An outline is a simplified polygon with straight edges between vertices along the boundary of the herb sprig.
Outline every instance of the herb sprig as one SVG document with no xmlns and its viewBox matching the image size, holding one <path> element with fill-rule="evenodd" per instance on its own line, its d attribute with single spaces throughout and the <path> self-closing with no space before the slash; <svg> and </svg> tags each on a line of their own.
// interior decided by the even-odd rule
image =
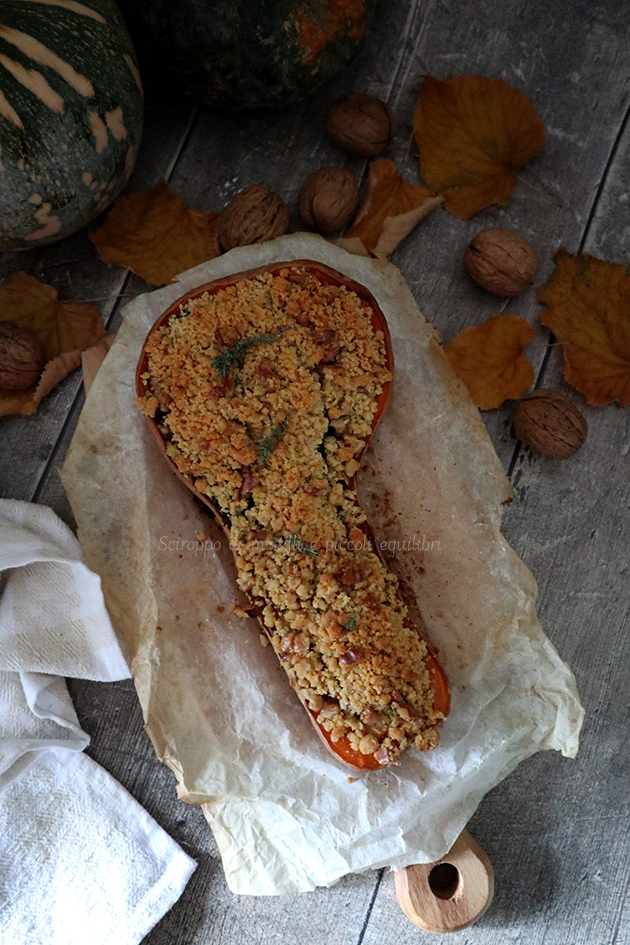
<svg viewBox="0 0 630 945">
<path fill-rule="evenodd" d="M 267 461 L 280 442 L 289 425 L 289 420 L 293 410 L 291 410 L 284 419 L 271 431 L 270 435 L 263 439 L 259 447 L 259 457 L 263 462 Z"/>
<path fill-rule="evenodd" d="M 352 616 L 342 625 L 344 630 L 345 629 L 352 632 L 356 629 L 357 617 Z"/>
<path fill-rule="evenodd" d="M 302 554 L 309 557 L 319 557 L 319 551 L 315 548 L 311 547 L 311 545 L 299 539 L 295 533 L 292 533 L 289 540 L 290 547 L 293 548 Z"/>
<path fill-rule="evenodd" d="M 226 348 L 211 360 L 211 365 L 217 369 L 221 377 L 226 377 L 231 367 L 239 362 L 241 358 L 248 349 L 259 344 L 269 344 L 276 340 L 285 332 L 289 330 L 291 326 L 287 326 L 279 329 L 274 333 L 266 333 L 262 335 L 238 340 L 232 348 Z"/>
</svg>

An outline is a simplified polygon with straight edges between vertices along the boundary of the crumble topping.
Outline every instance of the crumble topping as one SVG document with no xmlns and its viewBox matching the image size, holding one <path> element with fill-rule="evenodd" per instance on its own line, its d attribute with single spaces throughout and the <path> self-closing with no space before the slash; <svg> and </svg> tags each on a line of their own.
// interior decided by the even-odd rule
<svg viewBox="0 0 630 945">
<path fill-rule="evenodd" d="M 147 393 L 137 401 L 140 408 L 158 423 L 169 457 L 228 518 L 239 583 L 259 610 L 272 644 L 298 694 L 334 742 L 347 737 L 351 747 L 384 763 L 396 762 L 408 744 L 422 751 L 438 744 L 434 725 L 443 716 L 433 709 L 433 693 L 425 663 L 426 645 L 411 625 L 394 576 L 383 565 L 363 528 L 366 517 L 359 505 L 352 480 L 371 430 L 382 386 L 391 380 L 383 334 L 373 328 L 371 306 L 347 287 L 327 284 L 302 268 L 286 268 L 276 274 L 262 273 L 185 303 L 147 342 L 148 370 L 143 376 Z"/>
</svg>

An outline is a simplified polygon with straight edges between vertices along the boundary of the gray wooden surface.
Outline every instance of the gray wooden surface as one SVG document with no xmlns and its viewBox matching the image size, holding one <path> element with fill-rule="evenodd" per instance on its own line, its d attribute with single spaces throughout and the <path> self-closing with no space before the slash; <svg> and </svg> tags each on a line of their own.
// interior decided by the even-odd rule
<svg viewBox="0 0 630 945">
<path fill-rule="evenodd" d="M 146 130 L 131 188 L 148 187 L 164 176 L 193 207 L 218 211 L 239 188 L 258 181 L 278 190 L 292 207 L 305 176 L 323 164 L 348 165 L 362 180 L 366 163 L 340 154 L 322 133 L 326 107 L 337 95 L 352 89 L 374 93 L 389 101 L 399 118 L 399 132 L 388 154 L 411 181 L 417 180 L 417 156 L 410 119 L 423 72 L 442 78 L 469 72 L 504 77 L 532 97 L 548 127 L 546 151 L 522 171 L 518 192 L 506 209 L 491 209 L 465 223 L 437 210 L 394 254 L 420 306 L 445 339 L 499 311 L 497 300 L 471 285 L 462 268 L 462 254 L 471 234 L 488 225 L 511 225 L 535 243 L 542 260 L 540 282 L 551 272 L 551 253 L 560 245 L 626 263 L 630 254 L 630 17 L 624 0 L 511 0 L 429 0 L 395 4 L 382 0 L 364 53 L 332 84 L 302 106 L 254 115 L 221 115 L 199 110 L 153 82 L 148 88 Z M 619 945 L 630 942 L 630 629 L 628 581 L 630 411 L 591 407 L 563 382 L 560 348 L 546 348 L 547 333 L 539 329 L 532 355 L 539 385 L 565 389 L 586 414 L 590 427 L 587 445 L 574 459 L 558 464 L 522 449 L 511 434 L 512 403 L 484 415 L 498 453 L 512 478 L 517 497 L 503 520 L 510 542 L 538 577 L 540 615 L 548 635 L 575 672 L 587 715 L 580 754 L 574 762 L 546 752 L 529 760 L 483 800 L 469 827 L 495 865 L 497 889 L 493 907 L 474 928 L 450 936 L 453 943 L 476 945 Z M 89 753 L 117 778 L 200 864 L 181 899 L 146 938 L 145 945 L 241 945 L 244 941 L 304 945 L 365 945 L 427 943 L 435 938 L 412 925 L 397 907 L 392 874 L 383 871 L 346 878 L 333 888 L 294 898 L 236 898 L 226 887 L 216 846 L 199 810 L 176 801 L 173 775 L 154 758 L 131 683 L 103 684 L 73 681 L 70 686 L 81 722 L 93 738 Z M 47 503 L 71 524 L 72 517 L 57 474 L 82 405 L 81 380 L 76 372 L 48 397 L 35 417 L 0 419 L 0 490 L 2 495 Z M 84 232 L 53 246 L 0 257 L 0 276 L 24 269 L 59 288 L 63 300 L 95 299 L 109 327 L 116 327 L 121 294 L 145 291 L 142 280 L 98 259 Z M 534 291 L 509 303 L 509 310 L 538 325 Z"/>
</svg>

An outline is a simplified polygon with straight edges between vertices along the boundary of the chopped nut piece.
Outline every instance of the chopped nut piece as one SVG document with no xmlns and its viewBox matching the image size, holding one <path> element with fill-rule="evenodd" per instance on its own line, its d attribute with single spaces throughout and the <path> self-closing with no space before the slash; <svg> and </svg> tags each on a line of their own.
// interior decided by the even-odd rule
<svg viewBox="0 0 630 945">
<path fill-rule="evenodd" d="M 339 664 L 345 667 L 351 666 L 361 661 L 364 655 L 363 651 L 359 646 L 350 648 L 343 654 L 339 658 Z"/>
<path fill-rule="evenodd" d="M 233 602 L 230 606 L 230 610 L 239 618 L 245 619 L 251 616 L 245 608 Z"/>
<path fill-rule="evenodd" d="M 359 744 L 359 751 L 363 754 L 367 755 L 372 754 L 379 748 L 379 740 L 372 734 L 366 734 L 361 740 Z"/>
</svg>

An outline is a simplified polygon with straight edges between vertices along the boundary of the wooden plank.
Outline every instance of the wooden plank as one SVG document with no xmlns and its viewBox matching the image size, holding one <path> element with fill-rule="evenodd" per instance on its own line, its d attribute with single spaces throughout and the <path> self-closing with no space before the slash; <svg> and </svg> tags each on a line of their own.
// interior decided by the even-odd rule
<svg viewBox="0 0 630 945">
<path fill-rule="evenodd" d="M 586 448 L 573 459 L 561 464 L 521 451 L 513 477 L 518 498 L 504 517 L 508 538 L 538 578 L 540 586 L 539 614 L 548 634 L 575 671 L 587 714 L 579 758 L 571 763 L 553 754 L 540 754 L 528 761 L 483 800 L 470 826 L 493 862 L 497 885 L 493 907 L 475 928 L 449 937 L 455 943 L 541 945 L 587 945 L 630 940 L 628 847 L 630 824 L 627 803 L 630 766 L 627 744 L 629 709 L 625 696 L 630 649 L 627 573 L 630 535 L 627 457 L 630 450 L 630 417 L 614 408 L 591 408 L 562 381 L 560 348 L 553 350 L 543 383 L 563 390 L 585 411 L 591 428 Z M 527 80 L 519 85 L 537 102 L 551 130 L 545 155 L 533 163 L 537 177 L 563 200 L 560 208 L 523 188 L 505 211 L 486 211 L 464 226 L 469 233 L 498 221 L 525 233 L 546 255 L 541 280 L 551 271 L 550 252 L 563 241 L 574 252 L 586 235 L 586 249 L 621 260 L 630 244 L 625 201 L 630 190 L 630 136 L 626 130 L 597 207 L 593 207 L 599 184 L 628 107 L 627 81 L 609 82 L 613 75 L 627 75 L 627 26 L 611 3 L 589 9 L 564 8 L 563 21 L 552 24 L 553 10 L 538 4 L 502 6 L 500 27 L 497 4 L 486 4 L 475 12 L 475 35 L 483 35 L 494 21 L 493 41 L 485 51 L 477 41 L 456 60 L 456 71 L 505 75 L 514 83 L 517 70 Z M 425 313 L 438 312 L 438 326 L 448 338 L 469 321 L 480 321 L 494 313 L 488 300 L 459 273 L 449 278 L 448 253 L 463 225 L 456 220 L 446 233 L 435 214 L 422 227 L 433 226 L 437 277 L 426 287 L 420 275 L 416 292 Z M 379 889 L 362 945 L 392 941 L 429 944 L 435 938 L 419 932 L 396 913 L 393 879 L 386 873 Z M 440 75 L 440 49 L 462 50 L 466 22 L 459 4 L 441 10 L 414 50 L 427 71 Z M 489 424 L 496 447 L 507 463 L 512 451 L 509 407 L 491 414 Z M 530 292 L 509 309 L 533 322 L 537 309 Z M 412 262 L 409 255 L 402 264 L 405 272 Z M 590 232 L 584 229 L 593 210 Z M 587 29 L 591 14 L 596 27 Z M 404 246 L 399 257 L 412 251 Z"/>
<path fill-rule="evenodd" d="M 344 166 L 353 171 L 360 181 L 368 164 L 364 159 L 347 155 L 333 144 L 324 133 L 327 107 L 339 96 L 353 90 L 361 90 L 389 100 L 404 53 L 400 38 L 406 35 L 413 14 L 422 4 L 417 0 L 406 8 L 404 4 L 394 8 L 381 0 L 375 12 L 373 29 L 368 35 L 365 49 L 338 78 L 328 83 L 305 103 L 283 109 L 221 114 L 207 110 L 202 112 L 172 177 L 172 183 L 185 201 L 207 210 L 220 211 L 240 189 L 252 184 L 262 183 L 281 194 L 291 212 L 293 229 L 303 228 L 296 214 L 297 196 L 306 176 L 323 166 Z"/>
<path fill-rule="evenodd" d="M 330 890 L 322 889 L 308 896 L 288 897 L 255 897 L 235 896 L 227 889 L 217 846 L 199 807 L 188 806 L 176 798 L 175 777 L 169 769 L 157 761 L 143 726 L 141 712 L 133 685 L 130 681 L 109 684 L 70 680 L 69 687 L 81 723 L 93 740 L 88 752 L 128 789 L 149 813 L 199 864 L 181 899 L 143 941 L 144 945 L 203 945 L 225 943 L 231 945 L 275 941 L 288 945 L 321 945 L 322 941 L 335 945 L 350 945 L 357 941 L 372 894 L 375 876 L 348 876 Z"/>
<path fill-rule="evenodd" d="M 252 899 L 232 896 L 225 883 L 213 838 L 199 810 L 176 801 L 173 776 L 157 759 L 141 727 L 140 713 L 131 683 L 119 683 L 115 688 L 74 680 L 71 689 L 79 717 L 92 736 L 91 754 L 113 774 L 199 862 L 199 868 L 178 904 L 145 940 L 148 945 L 176 942 L 234 944 L 268 935 L 272 927 L 279 941 L 320 944 L 323 936 L 328 942 L 349 945 L 359 939 L 380 872 L 347 877 L 331 890 L 319 890 L 307 899 Z M 366 162 L 344 157 L 322 134 L 326 107 L 338 95 L 355 87 L 388 97 L 400 62 L 399 36 L 405 32 L 409 12 L 401 10 L 387 17 L 387 29 L 372 33 L 368 47 L 350 70 L 307 104 L 272 114 L 237 116 L 202 113 L 171 178 L 175 187 L 192 206 L 217 210 L 243 185 L 261 181 L 280 190 L 293 208 L 299 187 L 310 171 L 326 163 L 353 166 L 360 177 Z M 62 462 L 82 405 L 81 394 L 73 402 L 65 424 L 48 459 L 48 467 L 36 492 L 37 500 L 51 506 L 69 522 L 72 515 L 55 470 Z M 287 139 L 292 143 L 291 176 L 286 175 Z"/>
<path fill-rule="evenodd" d="M 537 372 L 544 357 L 548 335 L 539 325 L 535 288 L 505 302 L 474 285 L 462 265 L 465 248 L 474 234 L 491 225 L 516 229 L 536 247 L 542 262 L 537 284 L 542 284 L 552 270 L 551 253 L 563 244 L 571 251 L 577 250 L 600 180 L 628 106 L 630 63 L 627 17 L 620 6 L 610 1 L 593 5 L 573 4 L 558 17 L 557 8 L 541 0 L 518 0 L 507 5 L 497 0 L 486 0 L 472 11 L 469 3 L 459 1 L 422 6 L 407 35 L 406 53 L 391 100 L 399 121 L 399 131 L 389 153 L 408 180 L 417 182 L 418 156 L 411 121 L 423 74 L 428 73 L 442 79 L 458 74 L 481 74 L 505 79 L 529 95 L 547 124 L 546 150 L 520 171 L 517 191 L 506 208 L 491 207 L 467 221 L 458 220 L 440 208 L 423 221 L 390 258 L 402 269 L 424 316 L 431 320 L 446 343 L 461 330 L 507 309 L 539 328 L 527 351 Z M 515 446 L 510 427 L 515 405 L 513 401 L 483 415 L 498 452 L 507 470 Z"/>
</svg>

